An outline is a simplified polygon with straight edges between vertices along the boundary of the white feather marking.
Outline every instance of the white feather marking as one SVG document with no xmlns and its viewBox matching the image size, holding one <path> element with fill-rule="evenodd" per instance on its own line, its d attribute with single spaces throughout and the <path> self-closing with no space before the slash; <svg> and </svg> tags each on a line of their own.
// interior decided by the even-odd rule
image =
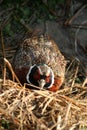
<svg viewBox="0 0 87 130">
<path fill-rule="evenodd" d="M 39 73 L 43 75 L 44 72 L 46 72 L 46 76 L 49 76 L 50 72 L 52 76 L 52 80 L 51 78 L 52 81 L 49 87 L 47 88 L 51 88 L 54 82 L 54 74 L 51 68 L 49 67 L 45 64 L 44 63 L 44 68 L 42 70 L 41 67 L 43 65 L 36 66 L 38 65 L 34 64 L 35 65 L 31 66 L 26 76 L 27 82 L 30 83 L 31 83 L 29 79 L 29 76 L 31 72 L 32 68 L 35 68 L 33 67 L 37 66 L 39 70 L 41 72 Z M 45 69 L 45 70 L 44 71 L 44 69 Z"/>
<path fill-rule="evenodd" d="M 35 68 L 33 67 L 37 65 L 35 64 L 32 66 L 31 66 L 26 76 L 27 82 L 30 83 L 31 83 L 29 79 L 29 76 L 31 72 L 32 68 Z"/>
</svg>

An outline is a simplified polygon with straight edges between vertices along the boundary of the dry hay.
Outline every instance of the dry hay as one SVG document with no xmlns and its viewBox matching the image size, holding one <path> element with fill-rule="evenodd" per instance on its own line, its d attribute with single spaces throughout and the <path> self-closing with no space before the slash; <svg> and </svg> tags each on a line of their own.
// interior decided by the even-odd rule
<svg viewBox="0 0 87 130">
<path fill-rule="evenodd" d="M 0 130 L 8 130 L 6 129 L 13 130 L 11 129 L 18 130 L 76 130 L 74 129 L 79 130 L 87 129 L 87 89 L 86 82 L 87 84 L 87 80 L 86 78 L 83 84 L 81 84 L 75 83 L 75 79 L 77 74 L 78 66 L 75 72 L 72 81 L 70 76 L 70 81 L 68 78 L 68 84 L 66 80 L 62 89 L 56 92 L 52 92 L 45 90 L 34 90 L 36 89 L 31 90 L 26 88 L 24 84 L 24 86 L 20 86 L 20 84 L 11 80 L 7 80 L 5 77 L 3 80 L 0 80 Z M 9 67 L 12 72 L 13 75 L 14 73 L 10 65 L 8 61 L 5 59 L 6 62 L 10 67 Z M 17 81 L 17 76 L 16 78 L 15 75 L 12 77 L 15 77 Z M 7 126 L 5 129 L 5 125 L 7 124 Z M 3 127 L 3 123 L 4 121 L 4 125 Z"/>
</svg>

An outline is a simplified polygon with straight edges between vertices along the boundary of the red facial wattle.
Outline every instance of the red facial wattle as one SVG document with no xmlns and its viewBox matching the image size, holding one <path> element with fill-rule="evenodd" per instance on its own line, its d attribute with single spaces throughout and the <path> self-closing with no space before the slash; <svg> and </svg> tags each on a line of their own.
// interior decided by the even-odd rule
<svg viewBox="0 0 87 130">
<path fill-rule="evenodd" d="M 38 70 L 37 70 L 33 76 L 34 79 L 36 80 L 40 80 L 40 74 Z"/>
</svg>

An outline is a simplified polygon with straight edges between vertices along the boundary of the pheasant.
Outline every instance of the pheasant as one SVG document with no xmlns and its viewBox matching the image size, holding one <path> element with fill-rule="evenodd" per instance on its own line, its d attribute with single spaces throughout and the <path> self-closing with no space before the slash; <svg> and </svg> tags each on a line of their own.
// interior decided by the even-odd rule
<svg viewBox="0 0 87 130">
<path fill-rule="evenodd" d="M 25 83 L 29 83 L 44 89 L 47 89 L 51 91 L 57 91 L 61 86 L 64 80 L 65 70 L 66 65 L 66 61 L 64 57 L 61 53 L 58 47 L 54 41 L 47 36 L 41 35 L 39 36 L 34 36 L 30 38 L 24 40 L 20 47 L 17 51 L 13 61 L 13 67 L 16 74 L 22 84 Z"/>
</svg>

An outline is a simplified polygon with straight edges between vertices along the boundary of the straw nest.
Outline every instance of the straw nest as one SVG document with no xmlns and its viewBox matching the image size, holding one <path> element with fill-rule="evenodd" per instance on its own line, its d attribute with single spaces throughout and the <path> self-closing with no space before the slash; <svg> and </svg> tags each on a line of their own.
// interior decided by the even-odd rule
<svg viewBox="0 0 87 130">
<path fill-rule="evenodd" d="M 4 74 L 4 78 L 0 80 L 0 130 L 13 130 L 11 129 L 18 130 L 80 130 L 87 129 L 87 89 L 86 82 L 87 84 L 87 79 L 85 79 L 83 83 L 76 83 L 75 81 L 77 74 L 77 70 L 79 70 L 75 68 L 75 71 L 73 71 L 72 77 L 68 76 L 65 81 L 63 85 L 63 88 L 56 92 L 52 92 L 45 90 L 27 89 L 25 86 L 27 85 L 21 86 L 17 78 L 12 69 L 11 65 L 6 58 L 5 61 L 5 65 L 8 65 L 12 73 L 12 75 L 13 79 L 11 80 L 5 78 L 6 74 L 6 69 L 5 67 Z M 13 82 L 15 78 L 17 82 Z M 69 70 L 68 73 L 69 75 Z"/>
</svg>

